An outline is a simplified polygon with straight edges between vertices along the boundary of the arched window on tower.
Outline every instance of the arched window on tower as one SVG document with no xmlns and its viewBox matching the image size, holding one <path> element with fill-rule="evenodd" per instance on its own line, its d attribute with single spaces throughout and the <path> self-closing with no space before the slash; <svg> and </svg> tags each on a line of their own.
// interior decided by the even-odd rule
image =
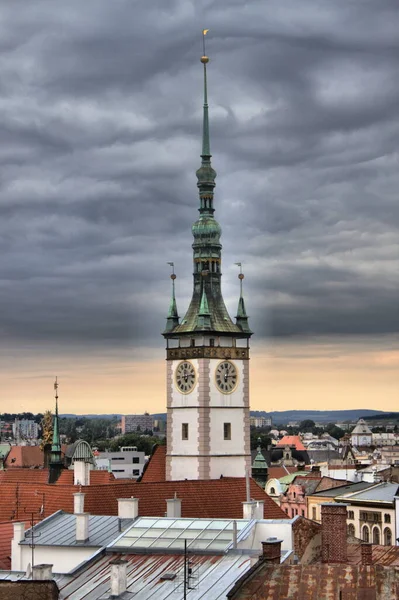
<svg viewBox="0 0 399 600">
<path fill-rule="evenodd" d="M 367 525 L 364 525 L 362 529 L 362 540 L 367 543 L 369 543 L 370 539 L 370 534 L 369 529 Z"/>
<path fill-rule="evenodd" d="M 276 488 L 272 487 L 270 489 L 270 494 L 275 495 L 276 495 L 275 489 Z"/>
</svg>

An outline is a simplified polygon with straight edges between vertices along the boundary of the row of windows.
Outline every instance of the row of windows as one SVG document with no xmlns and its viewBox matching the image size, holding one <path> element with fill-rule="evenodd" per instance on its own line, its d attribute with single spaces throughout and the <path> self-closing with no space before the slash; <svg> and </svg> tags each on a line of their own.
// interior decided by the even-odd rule
<svg viewBox="0 0 399 600">
<path fill-rule="evenodd" d="M 362 528 L 361 533 L 362 540 L 367 543 L 371 542 L 376 545 L 381 545 L 381 533 L 379 527 L 374 527 L 372 530 L 372 540 L 370 534 L 370 528 L 365 524 Z M 387 546 L 392 545 L 392 533 L 389 528 L 385 528 L 383 534 L 383 544 Z M 348 534 L 355 537 L 355 527 L 353 524 L 349 524 L 348 529 Z"/>
<path fill-rule="evenodd" d="M 112 469 L 112 472 L 115 473 L 125 473 L 125 469 Z M 139 469 L 135 469 L 132 471 L 132 475 L 134 476 L 138 476 L 140 475 L 140 471 Z"/>
<path fill-rule="evenodd" d="M 285 510 L 286 514 L 292 518 L 298 515 L 299 514 L 298 509 L 293 508 L 291 511 L 291 515 L 290 516 L 289 511 L 287 507 Z M 301 509 L 301 516 L 305 516 L 305 512 L 304 509 Z"/>
<path fill-rule="evenodd" d="M 112 462 L 119 461 L 123 461 L 128 460 L 124 457 L 111 457 Z M 139 463 L 139 457 L 133 457 L 132 461 L 133 465 L 135 462 L 136 464 Z"/>
<path fill-rule="evenodd" d="M 231 423 L 224 423 L 223 426 L 223 439 L 226 440 L 231 440 Z M 189 438 L 189 424 L 187 423 L 182 423 L 182 440 L 188 440 Z"/>
<path fill-rule="evenodd" d="M 381 513 L 374 513 L 366 512 L 362 511 L 361 513 L 360 511 L 360 520 L 366 521 L 368 520 L 369 521 L 380 522 L 382 517 Z M 384 515 L 384 523 L 386 523 L 390 524 L 391 522 L 391 515 L 386 513 Z M 354 511 L 350 510 L 349 512 L 348 510 L 348 519 L 350 520 L 354 520 Z"/>
</svg>

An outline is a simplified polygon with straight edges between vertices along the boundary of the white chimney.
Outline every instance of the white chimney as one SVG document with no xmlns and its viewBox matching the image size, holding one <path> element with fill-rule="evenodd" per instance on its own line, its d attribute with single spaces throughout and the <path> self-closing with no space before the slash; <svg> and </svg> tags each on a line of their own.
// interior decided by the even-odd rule
<svg viewBox="0 0 399 600">
<path fill-rule="evenodd" d="M 243 502 L 243 518 L 251 520 L 254 519 L 259 520 L 264 519 L 264 501 L 251 501 L 247 502 Z"/>
<path fill-rule="evenodd" d="M 73 470 L 74 468 L 74 485 L 86 486 L 90 485 L 90 464 L 84 461 L 75 460 Z"/>
<path fill-rule="evenodd" d="M 170 518 L 180 518 L 181 516 L 181 503 L 182 501 L 175 496 L 175 498 L 166 500 L 167 505 L 167 509 L 166 516 Z"/>
<path fill-rule="evenodd" d="M 34 565 L 32 568 L 32 579 L 35 580 L 52 580 L 52 569 L 53 565 L 51 564 L 41 564 L 39 565 Z"/>
<path fill-rule="evenodd" d="M 111 569 L 111 597 L 116 598 L 122 595 L 127 589 L 127 567 L 128 561 L 120 559 L 117 559 L 110 561 Z"/>
<path fill-rule="evenodd" d="M 13 538 L 11 544 L 11 567 L 13 571 L 18 571 L 22 570 L 22 548 L 19 544 L 25 537 L 25 524 L 20 522 L 14 522 L 13 525 Z"/>
<path fill-rule="evenodd" d="M 73 494 L 74 498 L 74 514 L 79 514 L 84 513 L 84 500 L 85 494 L 80 492 L 78 492 Z"/>
<path fill-rule="evenodd" d="M 136 519 L 139 513 L 138 510 L 139 499 L 132 497 L 130 498 L 122 498 L 118 499 L 118 517 L 122 519 Z"/>
<path fill-rule="evenodd" d="M 76 542 L 86 542 L 89 538 L 89 513 L 81 513 L 75 515 L 76 521 Z"/>
</svg>

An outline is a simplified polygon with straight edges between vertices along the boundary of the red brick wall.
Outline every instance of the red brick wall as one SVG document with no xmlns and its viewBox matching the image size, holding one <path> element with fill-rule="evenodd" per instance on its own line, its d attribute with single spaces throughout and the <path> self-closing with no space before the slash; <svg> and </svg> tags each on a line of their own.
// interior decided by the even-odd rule
<svg viewBox="0 0 399 600">
<path fill-rule="evenodd" d="M 329 563 L 343 563 L 347 562 L 347 532 L 346 527 L 347 509 L 346 505 L 330 503 L 321 505 L 322 533 L 322 562 Z"/>
<path fill-rule="evenodd" d="M 295 554 L 298 556 L 299 560 L 301 560 L 304 554 L 306 549 L 309 545 L 312 540 L 321 530 L 321 525 L 313 521 L 303 518 L 297 518 L 292 527 L 293 533 L 293 545 Z"/>
</svg>

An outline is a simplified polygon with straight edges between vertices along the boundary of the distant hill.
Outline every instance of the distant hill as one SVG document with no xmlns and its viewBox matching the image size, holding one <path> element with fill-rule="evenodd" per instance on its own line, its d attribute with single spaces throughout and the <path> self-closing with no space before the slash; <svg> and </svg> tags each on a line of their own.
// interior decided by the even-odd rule
<svg viewBox="0 0 399 600">
<path fill-rule="evenodd" d="M 273 423 L 278 424 L 285 424 L 291 421 L 302 421 L 308 419 L 322 423 L 334 423 L 347 421 L 354 422 L 361 418 L 369 420 L 377 417 L 379 419 L 390 419 L 399 418 L 399 413 L 390 413 L 366 409 L 354 409 L 352 410 L 328 411 L 294 410 L 288 411 L 273 411 L 269 412 L 263 411 L 251 411 L 251 416 L 260 416 L 268 418 L 272 418 Z M 67 417 L 72 418 L 76 417 L 94 419 L 98 418 L 107 419 L 113 419 L 122 417 L 118 414 L 87 414 L 83 415 L 69 414 L 62 414 L 61 417 Z M 151 415 L 156 419 L 161 419 L 166 420 L 166 413 L 157 413 Z"/>
<path fill-rule="evenodd" d="M 273 411 L 269 412 L 263 411 L 251 411 L 251 416 L 259 416 L 272 418 L 273 423 L 278 424 L 285 424 L 291 421 L 297 421 L 299 422 L 308 419 L 321 423 L 334 423 L 347 421 L 354 422 L 361 418 L 371 418 L 376 416 L 385 415 L 384 411 L 379 411 L 364 409 L 354 409 L 352 410 L 326 411 L 296 410 L 286 411 Z"/>
<path fill-rule="evenodd" d="M 377 421 L 386 420 L 399 421 L 399 412 L 390 412 L 392 413 L 387 413 L 377 414 L 377 416 L 365 416 L 364 419 L 367 420 L 379 420 Z"/>
</svg>

